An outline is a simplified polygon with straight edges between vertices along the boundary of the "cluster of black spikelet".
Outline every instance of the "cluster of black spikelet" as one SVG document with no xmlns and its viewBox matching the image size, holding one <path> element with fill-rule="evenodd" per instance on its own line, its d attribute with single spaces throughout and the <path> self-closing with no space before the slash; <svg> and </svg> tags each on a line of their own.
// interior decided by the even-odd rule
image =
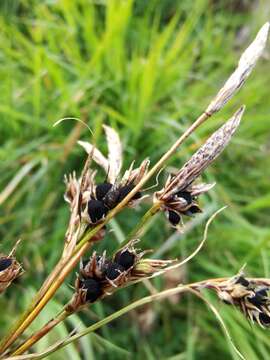
<svg viewBox="0 0 270 360">
<path fill-rule="evenodd" d="M 252 318 L 255 322 L 259 322 L 264 326 L 269 327 L 270 325 L 270 319 L 269 312 L 270 302 L 268 292 L 269 288 L 268 287 L 262 288 L 257 288 L 259 289 L 253 287 L 252 290 L 252 294 L 248 295 L 246 298 L 246 302 L 244 307 L 242 307 L 245 311 L 243 312 L 249 312 L 246 309 L 250 308 L 250 304 L 258 310 L 258 314 L 257 316 L 253 315 L 256 313 L 253 308 L 252 316 Z M 252 287 L 250 282 L 248 280 L 241 276 L 238 280 L 237 282 L 248 289 Z"/>
<path fill-rule="evenodd" d="M 104 292 L 105 287 L 108 286 L 108 282 L 116 280 L 120 275 L 127 272 L 135 265 L 136 255 L 126 249 L 126 250 L 118 252 L 115 256 L 113 260 L 107 260 L 99 267 L 99 271 L 92 273 L 88 276 L 86 272 L 81 272 L 80 283 L 80 288 L 86 289 L 86 295 L 85 300 L 88 302 L 94 302 L 102 296 Z M 97 257 L 97 265 L 99 265 L 99 261 L 101 261 L 101 257 Z M 88 260 L 83 263 L 83 266 L 87 264 Z"/>
<path fill-rule="evenodd" d="M 198 206 L 192 204 L 193 201 L 197 200 L 196 197 L 192 196 L 190 192 L 186 191 L 180 191 L 175 194 L 174 193 L 174 198 L 183 198 L 187 203 L 188 208 L 186 210 L 182 211 L 177 211 L 170 209 L 168 212 L 168 219 L 170 223 L 174 226 L 178 225 L 180 223 L 181 219 L 181 215 L 192 216 L 201 211 Z"/>
<path fill-rule="evenodd" d="M 88 203 L 88 213 L 92 223 L 96 223 L 105 217 L 109 211 L 115 207 L 118 204 L 132 191 L 135 186 L 132 182 L 125 185 L 115 186 L 113 184 L 106 182 L 96 185 L 95 196 L 92 196 Z M 134 195 L 133 200 L 139 199 L 141 197 L 141 193 L 139 192 Z"/>
</svg>

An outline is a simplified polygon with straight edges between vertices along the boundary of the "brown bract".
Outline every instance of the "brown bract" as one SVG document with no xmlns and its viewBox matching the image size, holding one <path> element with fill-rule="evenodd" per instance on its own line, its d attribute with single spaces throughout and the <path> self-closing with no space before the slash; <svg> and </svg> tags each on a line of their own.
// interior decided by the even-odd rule
<svg viewBox="0 0 270 360">
<path fill-rule="evenodd" d="M 216 287 L 217 294 L 221 300 L 230 305 L 235 305 L 252 323 L 256 322 L 262 327 L 270 327 L 270 306 L 269 287 L 262 283 L 258 280 L 250 280 L 246 278 L 242 272 L 240 274 L 224 282 L 219 284 L 217 288 Z"/>
<path fill-rule="evenodd" d="M 106 175 L 106 179 L 105 182 L 112 184 L 112 187 L 108 193 L 107 196 L 109 202 L 108 206 L 110 210 L 121 201 L 123 197 L 121 192 L 123 187 L 131 191 L 133 187 L 137 185 L 147 172 L 150 163 L 148 159 L 146 159 L 141 163 L 139 167 L 134 169 L 134 163 L 133 161 L 129 169 L 125 171 L 122 177 L 120 176 L 123 160 L 122 146 L 120 138 L 117 132 L 109 126 L 103 125 L 107 141 L 108 149 L 108 157 L 104 156 L 100 150 L 99 150 L 89 142 L 81 141 L 78 142 L 92 158 L 104 171 Z M 94 171 L 89 179 L 88 186 L 85 190 L 85 193 L 81 196 L 86 203 L 89 199 L 96 199 L 96 190 L 95 173 Z M 142 196 L 129 200 L 128 206 L 134 206 L 141 202 L 143 198 Z M 128 191 L 124 193 L 127 195 Z"/>
<path fill-rule="evenodd" d="M 0 261 L 9 261 L 7 262 L 11 264 L 1 271 L 0 272 L 0 293 L 4 292 L 9 285 L 22 273 L 22 268 L 21 266 L 14 257 L 6 256 L 2 254 L 0 254 Z"/>
</svg>

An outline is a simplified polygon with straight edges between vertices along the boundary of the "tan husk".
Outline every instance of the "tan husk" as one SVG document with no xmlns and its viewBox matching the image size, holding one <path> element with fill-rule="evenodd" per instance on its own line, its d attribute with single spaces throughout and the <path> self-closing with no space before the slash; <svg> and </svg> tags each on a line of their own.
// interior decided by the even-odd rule
<svg viewBox="0 0 270 360">
<path fill-rule="evenodd" d="M 5 269 L 1 271 L 0 272 L 0 293 L 4 292 L 9 286 L 22 272 L 22 268 L 21 266 L 14 257 L 11 257 L 0 254 L 0 260 L 6 260 L 6 259 L 11 261 L 11 264 Z"/>
</svg>

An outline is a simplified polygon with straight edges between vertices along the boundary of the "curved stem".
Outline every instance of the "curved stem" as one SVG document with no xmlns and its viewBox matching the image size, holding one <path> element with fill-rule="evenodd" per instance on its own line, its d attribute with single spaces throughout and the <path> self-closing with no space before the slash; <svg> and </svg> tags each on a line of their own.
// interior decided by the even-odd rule
<svg viewBox="0 0 270 360">
<path fill-rule="evenodd" d="M 155 301 L 164 299 L 174 295 L 188 291 L 191 289 L 197 290 L 204 287 L 208 282 L 215 283 L 224 281 L 229 278 L 218 278 L 216 279 L 209 279 L 185 285 L 180 285 L 174 288 L 169 289 L 163 291 L 156 294 L 150 295 L 140 299 L 130 304 L 110 315 L 92 325 L 88 327 L 82 331 L 62 341 L 61 341 L 47 349 L 46 351 L 41 354 L 34 354 L 19 356 L 10 357 L 5 360 L 16 360 L 37 359 L 41 359 L 46 357 L 52 353 L 62 348 L 84 336 L 98 329 L 114 320 L 127 313 L 139 307 L 152 302 Z"/>
</svg>

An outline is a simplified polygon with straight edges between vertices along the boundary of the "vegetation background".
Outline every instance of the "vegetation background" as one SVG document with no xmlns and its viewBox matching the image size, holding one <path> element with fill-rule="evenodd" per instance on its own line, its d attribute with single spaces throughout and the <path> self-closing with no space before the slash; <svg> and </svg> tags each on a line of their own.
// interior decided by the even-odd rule
<svg viewBox="0 0 270 360">
<path fill-rule="evenodd" d="M 63 175 L 74 169 L 81 170 L 85 153 L 75 142 L 79 139 L 89 140 L 90 134 L 80 123 L 69 121 L 56 128 L 51 127 L 55 121 L 66 116 L 79 117 L 92 128 L 98 144 L 105 152 L 106 146 L 101 128 L 102 123 L 110 124 L 120 132 L 124 145 L 126 167 L 134 159 L 138 162 L 149 156 L 153 164 L 201 112 L 235 66 L 241 53 L 270 15 L 270 1 L 226 0 L 150 0 L 110 0 L 106 1 L 62 0 L 2 0 L 0 4 L 0 162 L 1 166 L 0 189 L 0 250 L 7 254 L 18 238 L 23 240 L 18 250 L 18 258 L 23 262 L 26 273 L 0 299 L 0 337 L 23 310 L 59 257 L 69 214 L 63 199 Z M 157 290 L 181 282 L 189 282 L 207 278 L 234 275 L 246 262 L 248 275 L 270 277 L 269 187 L 270 167 L 270 110 L 269 106 L 270 54 L 268 43 L 267 51 L 243 89 L 222 111 L 198 130 L 181 148 L 169 164 L 179 168 L 198 146 L 243 103 L 248 106 L 242 124 L 229 148 L 203 176 L 206 181 L 217 181 L 216 188 L 201 200 L 205 211 L 203 215 L 186 222 L 188 230 L 184 235 L 172 231 L 162 216 L 157 216 L 146 230 L 141 243 L 142 249 L 153 248 L 155 256 L 166 258 L 182 257 L 193 250 L 201 238 L 206 218 L 216 209 L 226 204 L 230 207 L 219 216 L 211 226 L 207 243 L 199 255 L 181 271 L 165 279 L 155 279 L 153 285 Z M 236 359 L 215 318 L 198 299 L 187 296 L 156 304 L 119 319 L 110 325 L 49 357 L 53 359 L 188 359 Z M 249 324 L 240 314 L 208 295 L 219 309 L 237 346 L 248 360 L 269 359 L 270 350 L 269 333 Z M 36 351 L 42 350 L 57 339 L 65 337 L 73 327 L 81 328 L 148 293 L 142 284 L 122 290 L 59 326 L 47 337 L 35 346 Z M 136 211 L 127 210 L 110 223 L 111 232 L 98 248 L 109 252 L 116 248 L 136 223 L 148 204 Z M 72 294 L 73 274 L 27 333 L 40 326 L 60 309 Z"/>
</svg>

